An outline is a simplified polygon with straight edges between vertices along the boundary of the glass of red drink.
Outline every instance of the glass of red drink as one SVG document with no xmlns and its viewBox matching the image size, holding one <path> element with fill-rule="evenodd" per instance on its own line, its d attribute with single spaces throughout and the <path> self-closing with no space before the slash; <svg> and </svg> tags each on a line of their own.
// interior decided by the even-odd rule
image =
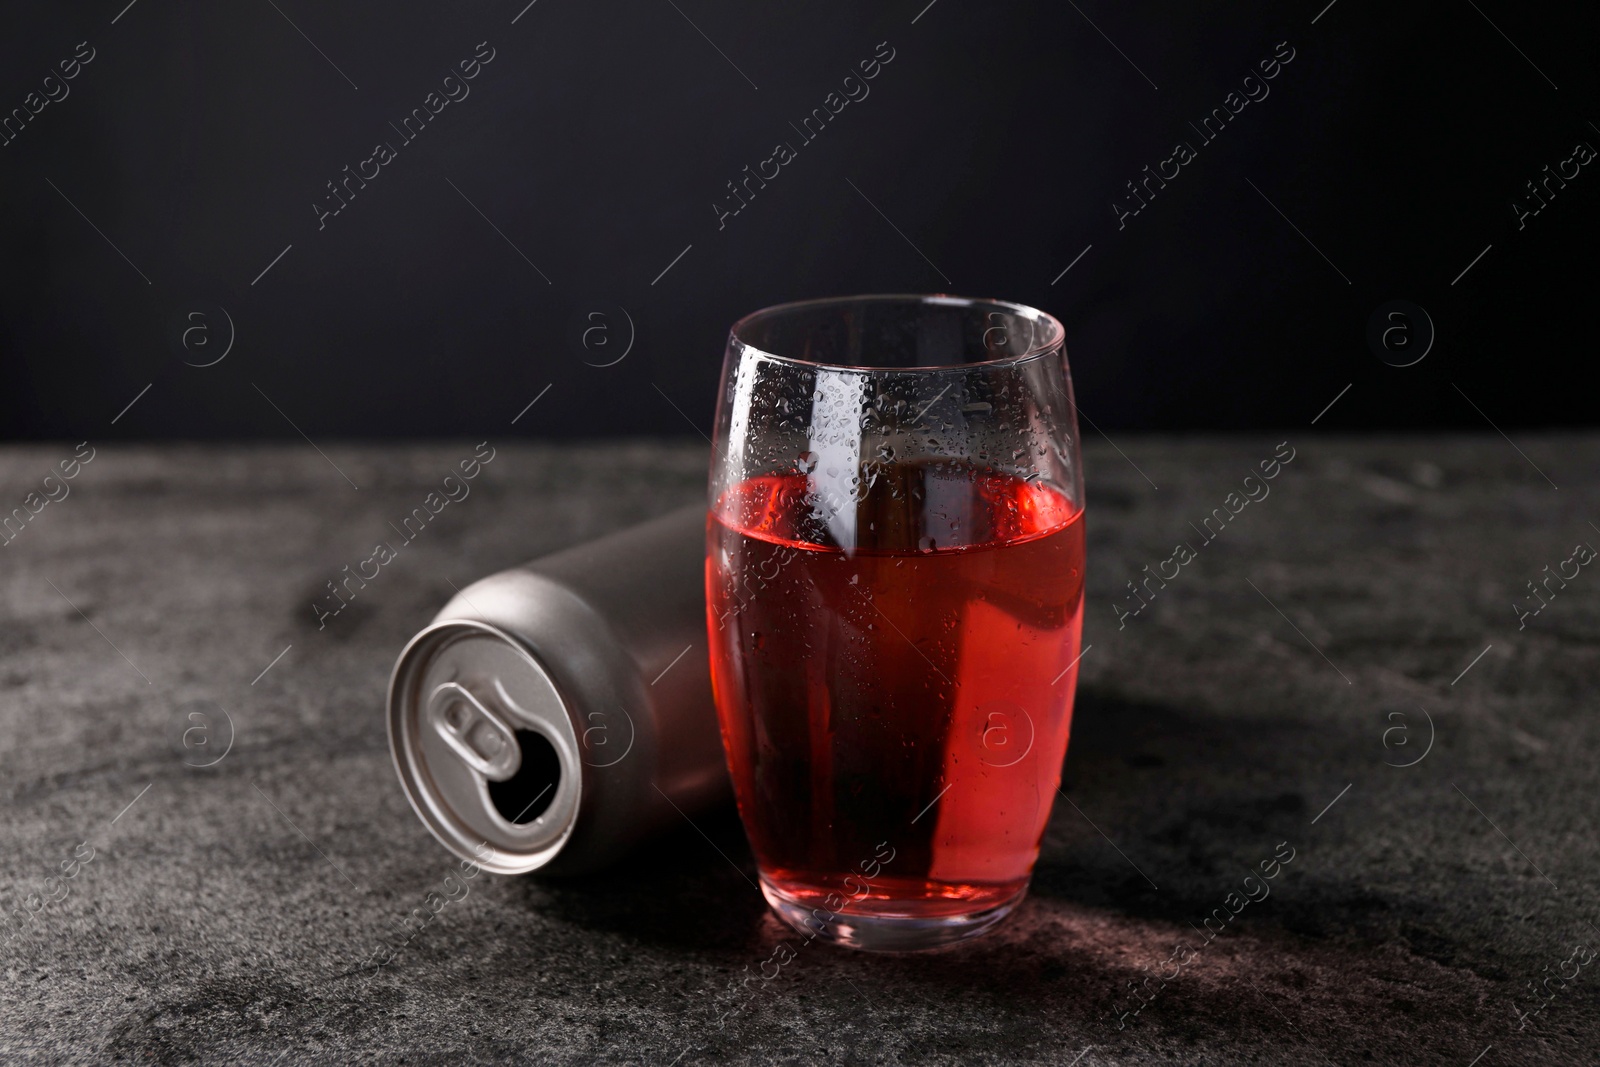
<svg viewBox="0 0 1600 1067">
<path fill-rule="evenodd" d="M 706 580 L 713 685 L 728 764 L 765 897 L 780 916 L 803 935 L 868 949 L 922 949 L 981 934 L 1015 908 L 1024 895 L 1057 787 L 1067 744 L 1081 631 L 1084 572 L 1083 500 L 1078 432 L 1061 324 L 1048 314 L 1010 303 L 911 295 L 847 297 L 790 304 L 755 312 L 732 327 L 723 373 L 714 446 Z"/>
</svg>

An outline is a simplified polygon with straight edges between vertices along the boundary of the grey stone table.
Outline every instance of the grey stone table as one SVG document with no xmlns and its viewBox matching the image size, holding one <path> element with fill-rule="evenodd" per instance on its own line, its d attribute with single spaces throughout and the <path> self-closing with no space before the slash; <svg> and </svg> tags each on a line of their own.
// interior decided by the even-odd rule
<svg viewBox="0 0 1600 1067">
<path fill-rule="evenodd" d="M 642 442 L 560 449 L 504 442 L 467 499 L 453 504 L 322 631 L 310 604 L 472 449 L 470 443 L 395 447 L 133 447 L 104 444 L 0 552 L 0 904 L 10 916 L 0 938 L 0 1061 L 228 1063 L 1333 1063 L 1600 1063 L 1600 860 L 1594 827 L 1599 739 L 1592 711 L 1600 652 L 1600 574 L 1573 559 L 1578 543 L 1599 540 L 1600 438 L 1542 436 L 1462 438 L 1354 439 L 1289 435 L 1261 439 L 1125 440 L 1089 448 L 1089 598 L 1079 700 L 1065 775 L 1027 904 L 993 937 L 932 955 L 871 957 L 812 944 L 719 1027 L 744 978 L 786 937 L 746 879 L 753 868 L 731 809 L 680 827 L 613 871 L 574 882 L 482 876 L 409 942 L 397 925 L 455 866 L 409 810 L 389 765 L 381 706 L 388 671 L 400 645 L 461 585 L 482 574 L 669 509 L 702 493 L 703 446 Z M 0 504 L 13 509 L 74 449 L 66 444 L 0 450 Z M 1288 436 L 1294 453 L 1262 499 L 1243 504 L 1244 480 Z M 1127 583 L 1173 568 L 1136 616 Z M 361 964 L 387 945 L 394 962 L 376 974 Z M 1194 558 L 1167 564 L 1182 541 Z"/>
</svg>

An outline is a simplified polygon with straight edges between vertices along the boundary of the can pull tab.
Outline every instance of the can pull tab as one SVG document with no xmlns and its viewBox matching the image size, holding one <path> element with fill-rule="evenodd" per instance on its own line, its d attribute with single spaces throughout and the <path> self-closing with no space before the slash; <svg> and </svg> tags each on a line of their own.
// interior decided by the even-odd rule
<svg viewBox="0 0 1600 1067">
<path fill-rule="evenodd" d="M 492 781 L 506 781 L 520 769 L 521 751 L 510 726 L 481 702 L 467 689 L 454 681 L 438 685 L 430 698 L 428 716 L 434 728 L 468 765 Z"/>
</svg>

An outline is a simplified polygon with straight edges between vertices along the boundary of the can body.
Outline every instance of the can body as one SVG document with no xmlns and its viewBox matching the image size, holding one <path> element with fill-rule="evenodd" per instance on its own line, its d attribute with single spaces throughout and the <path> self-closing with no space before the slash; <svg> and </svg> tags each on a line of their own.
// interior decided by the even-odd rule
<svg viewBox="0 0 1600 1067">
<path fill-rule="evenodd" d="M 697 504 L 631 529 L 492 575 L 461 590 L 399 656 L 388 691 L 390 752 L 411 805 L 437 839 L 454 853 L 496 873 L 583 873 L 606 865 L 643 837 L 731 797 L 711 690 L 706 639 L 704 576 L 705 508 Z"/>
</svg>

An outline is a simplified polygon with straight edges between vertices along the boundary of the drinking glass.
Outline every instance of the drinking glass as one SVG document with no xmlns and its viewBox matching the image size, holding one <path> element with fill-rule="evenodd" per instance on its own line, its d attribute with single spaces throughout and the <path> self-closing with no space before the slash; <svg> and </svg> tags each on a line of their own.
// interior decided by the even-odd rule
<svg viewBox="0 0 1600 1067">
<path fill-rule="evenodd" d="M 1083 492 L 1076 414 L 1060 322 L 1045 313 L 1016 304 L 942 296 L 886 295 L 813 300 L 757 311 L 731 329 L 720 390 L 710 487 L 706 578 L 713 685 L 726 756 L 765 898 L 783 919 L 805 936 L 868 949 L 924 949 L 979 934 L 1011 912 L 1024 896 L 1059 781 L 1069 730 L 1081 631 L 1084 572 Z"/>
</svg>

